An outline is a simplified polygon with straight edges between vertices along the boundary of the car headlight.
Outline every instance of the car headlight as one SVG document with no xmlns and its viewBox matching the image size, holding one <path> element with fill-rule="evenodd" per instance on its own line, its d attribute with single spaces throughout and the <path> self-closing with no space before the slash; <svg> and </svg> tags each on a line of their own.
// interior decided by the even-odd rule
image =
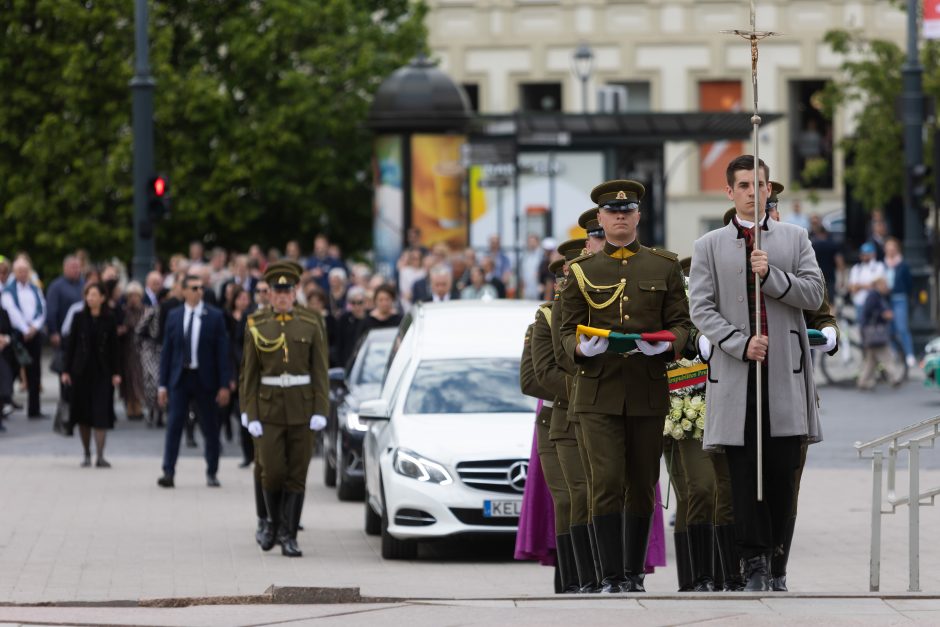
<svg viewBox="0 0 940 627">
<path fill-rule="evenodd" d="M 446 485 L 453 483 L 452 477 L 441 464 L 425 458 L 407 449 L 396 449 L 393 459 L 393 469 L 399 474 L 424 482 Z"/>
<path fill-rule="evenodd" d="M 358 412 L 348 411 L 345 415 L 345 420 L 348 431 L 359 431 L 364 432 L 368 430 L 369 426 L 359 420 L 359 416 Z"/>
</svg>

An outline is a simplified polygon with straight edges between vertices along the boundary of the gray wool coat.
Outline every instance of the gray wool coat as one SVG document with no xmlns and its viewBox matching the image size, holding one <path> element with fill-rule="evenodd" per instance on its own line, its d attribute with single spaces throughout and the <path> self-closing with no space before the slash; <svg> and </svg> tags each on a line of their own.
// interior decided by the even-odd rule
<svg viewBox="0 0 940 627">
<path fill-rule="evenodd" d="M 822 440 L 811 356 L 803 310 L 818 310 L 823 298 L 824 282 L 805 228 L 769 220 L 761 238 L 761 248 L 767 252 L 770 269 L 762 285 L 768 325 L 769 420 L 772 437 L 803 436 L 809 443 Z M 708 366 L 706 424 L 703 445 L 708 450 L 744 445 L 744 434 L 748 368 L 745 353 L 751 327 L 747 298 L 745 241 L 739 237 L 736 225 L 732 222 L 722 228 L 709 232 L 695 242 L 690 275 L 690 311 L 693 324 L 712 342 L 713 347 Z"/>
</svg>

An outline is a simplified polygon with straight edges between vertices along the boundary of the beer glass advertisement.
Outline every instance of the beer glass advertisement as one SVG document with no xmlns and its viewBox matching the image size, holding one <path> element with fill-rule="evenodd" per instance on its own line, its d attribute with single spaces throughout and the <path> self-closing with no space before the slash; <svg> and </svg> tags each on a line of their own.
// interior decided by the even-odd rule
<svg viewBox="0 0 940 627">
<path fill-rule="evenodd" d="M 403 225 L 404 212 L 403 205 L 402 172 L 402 140 L 398 135 L 379 136 L 375 141 L 373 168 L 374 193 L 373 222 L 373 246 L 377 264 L 382 268 L 393 270 L 402 249 Z"/>
<path fill-rule="evenodd" d="M 420 229 L 422 245 L 429 247 L 441 242 L 448 243 L 453 249 L 467 246 L 467 204 L 463 189 L 466 170 L 461 163 L 461 150 L 467 139 L 462 135 L 413 135 L 411 148 L 412 196 L 411 225 Z"/>
</svg>

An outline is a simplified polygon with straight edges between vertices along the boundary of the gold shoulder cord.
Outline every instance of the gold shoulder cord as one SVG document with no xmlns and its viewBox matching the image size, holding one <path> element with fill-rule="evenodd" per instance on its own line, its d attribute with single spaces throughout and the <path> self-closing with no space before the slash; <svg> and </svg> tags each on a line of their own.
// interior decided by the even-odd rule
<svg viewBox="0 0 940 627">
<path fill-rule="evenodd" d="M 257 326 L 250 326 L 250 332 L 257 350 L 267 353 L 272 353 L 277 351 L 283 349 L 284 353 L 284 362 L 288 363 L 288 349 L 285 334 L 282 332 L 279 337 L 273 340 L 262 336 Z"/>
<path fill-rule="evenodd" d="M 587 303 L 594 309 L 604 309 L 609 306 L 620 297 L 623 292 L 625 287 L 625 283 L 621 283 L 610 285 L 596 285 L 590 282 L 585 275 L 579 264 L 570 264 L 569 269 L 574 276 L 583 295 Z M 586 286 L 596 289 L 613 289 L 614 293 L 608 300 L 602 303 L 598 303 L 591 299 L 586 290 Z"/>
<path fill-rule="evenodd" d="M 551 325 L 551 309 L 548 307 L 540 306 L 538 311 L 541 311 L 550 327 Z"/>
</svg>

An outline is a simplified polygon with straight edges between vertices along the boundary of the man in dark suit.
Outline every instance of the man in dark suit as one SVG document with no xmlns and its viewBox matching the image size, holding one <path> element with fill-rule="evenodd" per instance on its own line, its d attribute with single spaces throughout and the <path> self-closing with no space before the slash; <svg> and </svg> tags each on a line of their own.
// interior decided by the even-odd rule
<svg viewBox="0 0 940 627">
<path fill-rule="evenodd" d="M 163 464 L 164 475 L 157 482 L 162 487 L 173 488 L 175 468 L 182 433 L 190 405 L 195 406 L 205 441 L 205 456 L 207 464 L 207 486 L 220 487 L 217 475 L 220 444 L 219 437 L 219 407 L 228 406 L 232 380 L 228 337 L 222 311 L 203 303 L 204 284 L 198 276 L 188 275 L 183 280 L 184 305 L 169 312 L 163 337 L 163 348 L 161 356 L 158 400 L 162 408 L 169 402 L 168 419 Z"/>
<path fill-rule="evenodd" d="M 460 298 L 459 292 L 453 284 L 453 278 L 451 269 L 445 265 L 439 265 L 433 267 L 430 272 L 429 280 L 430 290 L 428 294 L 422 296 L 421 302 L 444 302 L 452 300 L 456 300 Z"/>
</svg>

